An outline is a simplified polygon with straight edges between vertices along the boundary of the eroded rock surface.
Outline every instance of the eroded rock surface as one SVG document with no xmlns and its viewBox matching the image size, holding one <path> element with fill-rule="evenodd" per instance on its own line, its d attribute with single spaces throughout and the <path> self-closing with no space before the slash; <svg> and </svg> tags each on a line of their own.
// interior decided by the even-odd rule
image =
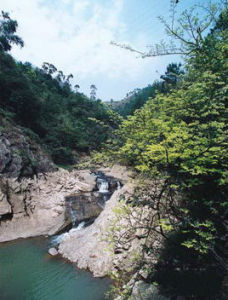
<svg viewBox="0 0 228 300">
<path fill-rule="evenodd" d="M 116 190 L 106 204 L 104 209 L 92 225 L 75 232 L 71 232 L 65 236 L 59 246 L 59 251 L 63 256 L 71 261 L 77 263 L 78 268 L 88 269 L 97 277 L 101 277 L 106 275 L 113 269 L 114 249 L 107 240 L 107 231 L 112 224 L 115 218 L 115 214 L 114 210 L 118 205 L 121 194 L 128 194 L 132 190 L 133 186 L 130 182 L 130 175 L 124 167 L 116 166 L 114 168 L 101 170 L 107 175 L 123 179 L 124 185 L 120 190 Z"/>
<path fill-rule="evenodd" d="M 78 268 L 88 269 L 92 272 L 94 276 L 101 277 L 107 275 L 112 268 L 113 253 L 113 249 L 110 249 L 110 245 L 106 240 L 106 231 L 113 221 L 114 215 L 113 209 L 115 208 L 118 202 L 120 193 L 122 192 L 122 189 L 129 188 L 126 184 L 121 190 L 115 192 L 114 193 L 111 198 L 106 204 L 105 208 L 98 217 L 93 224 L 76 232 L 70 233 L 66 236 L 62 242 L 59 247 L 59 251 L 63 256 L 71 261 L 77 263 Z"/>
<path fill-rule="evenodd" d="M 51 172 L 55 171 L 58 169 L 51 160 L 50 158 L 41 147 L 41 146 L 32 139 L 25 134 L 19 127 L 13 127 L 5 128 L 4 132 L 0 132 L 0 176 L 3 177 L 14 178 L 31 177 L 35 174 Z"/>
<path fill-rule="evenodd" d="M 156 212 L 147 205 L 141 206 L 128 206 L 127 203 L 132 197 L 140 184 L 135 177 L 133 173 L 127 171 L 124 167 L 119 166 L 115 166 L 110 169 L 107 168 L 102 170 L 105 174 L 122 179 L 123 185 L 121 189 L 115 191 L 108 202 L 106 204 L 104 209 L 92 225 L 70 233 L 65 235 L 59 246 L 59 253 L 73 262 L 80 268 L 88 269 L 97 277 L 107 276 L 111 271 L 123 271 L 132 275 L 139 266 L 137 258 L 142 259 L 143 248 L 148 245 L 155 250 L 161 247 L 162 240 L 161 236 L 154 233 L 149 236 L 146 235 L 146 225 L 145 229 L 142 224 L 147 225 L 151 218 Z M 144 265 L 137 271 L 137 281 L 139 276 L 139 278 L 146 280 L 148 276 L 148 270 L 157 261 L 155 256 L 143 256 Z M 148 188 L 153 189 L 153 185 L 148 184 Z"/>
<path fill-rule="evenodd" d="M 0 190 L 0 215 L 6 215 L 11 213 L 12 211 L 11 205 L 10 204 L 7 199 L 7 195 L 5 194 Z"/>
<path fill-rule="evenodd" d="M 28 237 L 42 235 L 51 235 L 56 233 L 70 223 L 71 221 L 66 212 L 66 203 L 65 198 L 70 195 L 78 193 L 82 191 L 86 192 L 93 191 L 96 185 L 95 178 L 91 175 L 89 170 L 69 172 L 62 169 L 58 171 L 46 174 L 40 174 L 32 179 L 30 178 L 23 178 L 20 182 L 15 178 L 1 178 L 0 183 L 0 242 L 11 240 L 22 237 Z"/>
</svg>

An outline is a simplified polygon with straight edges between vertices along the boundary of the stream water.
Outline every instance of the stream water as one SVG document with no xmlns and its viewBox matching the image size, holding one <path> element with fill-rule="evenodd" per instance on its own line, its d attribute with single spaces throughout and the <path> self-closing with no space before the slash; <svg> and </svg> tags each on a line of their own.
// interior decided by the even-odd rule
<svg viewBox="0 0 228 300">
<path fill-rule="evenodd" d="M 50 246 L 50 241 L 45 238 L 34 238 L 30 239 L 22 239 L 6 243 L 0 244 L 0 299 L 3 300 L 101 300 L 105 299 L 104 295 L 110 286 L 110 281 L 106 278 L 101 279 L 97 278 L 93 278 L 89 272 L 78 270 L 70 263 L 59 257 L 52 257 L 47 253 Z"/>
<path fill-rule="evenodd" d="M 21 239 L 14 241 L 0 244 L 0 300 L 101 300 L 105 299 L 105 293 L 110 289 L 110 280 L 106 278 L 101 279 L 93 277 L 89 272 L 78 270 L 70 263 L 59 256 L 50 256 L 47 250 L 51 247 L 56 247 L 69 232 L 67 232 L 48 238 L 38 237 L 40 238 Z M 99 204 L 104 208 L 105 204 L 109 199 L 114 190 L 121 188 L 121 183 L 116 181 L 112 190 L 108 180 L 101 171 L 97 174 L 94 173 L 97 183 L 97 189 L 101 197 Z M 67 202 L 68 208 L 72 223 L 72 228 L 70 231 L 80 230 L 85 226 L 89 225 L 85 222 L 77 223 L 77 214 L 72 207 L 72 199 Z"/>
</svg>

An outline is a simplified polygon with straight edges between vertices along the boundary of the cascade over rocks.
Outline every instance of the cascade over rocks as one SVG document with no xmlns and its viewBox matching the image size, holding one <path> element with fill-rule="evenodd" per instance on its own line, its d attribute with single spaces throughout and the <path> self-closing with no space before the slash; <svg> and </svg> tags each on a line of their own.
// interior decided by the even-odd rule
<svg viewBox="0 0 228 300">
<path fill-rule="evenodd" d="M 149 275 L 148 270 L 157 262 L 157 257 L 153 254 L 144 257 L 144 264 L 138 269 L 137 257 L 140 258 L 143 252 L 142 249 L 148 244 L 155 249 L 161 248 L 162 239 L 160 235 L 153 234 L 150 238 L 145 236 L 144 229 L 128 230 L 128 243 L 122 243 L 121 240 L 129 227 L 129 223 L 134 225 L 137 220 L 135 214 L 141 215 L 141 222 L 148 223 L 148 216 L 156 214 L 152 209 L 146 206 L 142 207 L 132 207 L 132 214 L 126 215 L 122 209 L 123 205 L 135 194 L 135 189 L 140 183 L 135 176 L 135 174 L 131 172 L 124 167 L 116 165 L 112 168 L 102 170 L 106 175 L 121 179 L 123 186 L 115 191 L 112 195 L 110 199 L 106 204 L 104 209 L 96 219 L 92 225 L 72 231 L 65 235 L 60 241 L 58 252 L 64 257 L 77 264 L 78 268 L 89 269 L 95 277 L 101 277 L 106 276 L 113 272 L 127 272 L 131 283 L 129 286 L 132 291 L 132 299 L 138 299 L 139 294 L 142 300 L 153 299 L 167 299 L 159 295 L 159 291 L 155 287 L 145 283 Z M 148 188 L 153 188 L 153 183 L 148 181 Z M 114 231 L 115 239 L 111 238 Z"/>
<path fill-rule="evenodd" d="M 95 178 L 91 175 L 89 170 L 80 172 L 80 171 L 69 172 L 65 170 L 61 169 L 59 171 L 46 174 L 47 175 L 40 174 L 32 179 L 30 178 L 24 178 L 20 181 L 14 178 L 2 178 L 0 186 L 0 241 L 6 241 L 23 237 L 28 237 L 42 235 L 52 235 L 71 223 L 71 219 L 66 212 L 67 207 L 65 198 L 73 193 L 86 192 L 92 191 L 96 186 Z M 86 182 L 84 182 L 85 179 L 91 178 Z M 92 211 L 90 215 L 92 217 Z"/>
<path fill-rule="evenodd" d="M 97 218 L 92 225 L 89 226 L 76 231 L 70 232 L 61 240 L 59 247 L 59 253 L 63 255 L 64 257 L 77 264 L 78 268 L 89 269 L 95 277 L 99 277 L 106 276 L 115 266 L 115 261 L 116 257 L 114 251 L 114 249 L 107 240 L 107 231 L 112 224 L 116 217 L 114 210 L 118 206 L 120 197 L 124 195 L 129 195 L 133 190 L 133 185 L 131 182 L 131 173 L 123 167 L 117 165 L 111 168 L 101 169 L 109 179 L 109 176 L 116 178 L 120 178 L 124 185 L 121 189 L 117 189 L 112 195 L 110 199 L 106 204 L 104 209 Z M 138 245 L 133 245 L 132 250 L 139 248 Z M 127 253 L 123 253 L 122 262 L 126 254 Z"/>
<path fill-rule="evenodd" d="M 34 174 L 27 172 L 30 176 L 21 176 L 25 169 L 22 163 L 14 164 L 11 144 L 4 136 L 3 143 L 0 147 L 0 154 L 3 159 L 0 182 L 0 242 L 21 238 L 43 235 L 53 235 L 59 232 L 71 224 L 72 230 L 57 237 L 58 242 L 54 246 L 59 245 L 58 249 L 54 248 L 49 248 L 49 254 L 54 255 L 60 253 L 71 261 L 76 263 L 79 268 L 88 269 L 97 277 L 106 276 L 111 271 L 132 268 L 130 257 L 132 253 L 141 252 L 141 241 L 136 236 L 129 245 L 111 245 L 107 239 L 107 232 L 114 222 L 116 217 L 115 211 L 121 197 L 130 196 L 134 190 L 134 183 L 132 183 L 132 174 L 124 167 L 116 165 L 111 168 L 101 168 L 93 173 L 89 170 L 75 170 L 70 172 L 63 169 L 57 169 L 51 162 L 46 164 L 49 171 Z M 7 160 L 8 155 L 12 160 Z M 15 160 L 23 162 L 19 158 Z M 86 226 L 88 220 L 90 225 Z M 124 221 L 121 225 L 125 226 Z"/>
<path fill-rule="evenodd" d="M 98 193 L 99 187 L 96 178 L 89 170 L 69 171 L 57 168 L 39 144 L 25 133 L 22 128 L 13 126 L 9 123 L 0 134 L 0 242 L 7 241 L 14 239 L 42 235 L 51 235 L 56 233 L 72 223 L 72 217 L 71 212 L 75 211 L 75 222 L 78 222 L 90 219 L 94 220 L 99 215 L 103 208 L 104 204 L 104 196 Z M 114 185 L 118 183 L 110 178 L 110 185 Z"/>
<path fill-rule="evenodd" d="M 78 267 L 84 269 L 88 269 L 92 272 L 95 277 L 101 277 L 105 276 L 113 269 L 113 265 L 114 253 L 106 239 L 107 230 L 112 223 L 115 218 L 115 214 L 113 210 L 118 204 L 119 198 L 121 194 L 128 191 L 132 186 L 125 184 L 121 190 L 115 191 L 110 199 L 107 203 L 104 210 L 100 214 L 93 224 L 78 231 L 70 233 L 62 240 L 59 246 L 59 252 L 64 257 L 77 264 Z"/>
<path fill-rule="evenodd" d="M 53 235 L 72 223 L 73 226 L 82 221 L 94 220 L 100 214 L 111 194 L 117 186 L 117 180 L 111 177 L 106 182 L 102 177 L 102 171 L 97 174 L 92 174 L 90 170 L 75 170 L 71 172 L 63 169 L 58 169 L 39 145 L 30 138 L 24 134 L 21 128 L 9 126 L 8 130 L 6 129 L 0 135 L 0 242 L 7 241 L 14 239 L 42 235 Z M 103 183 L 108 187 L 110 191 L 106 192 Z M 73 212 L 75 220 L 71 220 Z M 104 190 L 99 192 L 100 188 Z"/>
</svg>

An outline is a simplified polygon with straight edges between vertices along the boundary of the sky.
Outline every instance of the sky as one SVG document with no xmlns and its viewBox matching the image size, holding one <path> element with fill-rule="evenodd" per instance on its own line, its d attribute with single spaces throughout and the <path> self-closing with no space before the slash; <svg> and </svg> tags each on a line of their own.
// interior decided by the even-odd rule
<svg viewBox="0 0 228 300">
<path fill-rule="evenodd" d="M 129 44 L 140 50 L 146 50 L 148 45 L 167 39 L 163 26 L 158 19 L 158 15 L 167 18 L 170 14 L 170 0 L 0 0 L 0 9 L 9 12 L 12 19 L 16 19 L 19 25 L 17 33 L 24 41 L 26 45 L 22 48 L 14 46 L 11 52 L 16 59 L 24 62 L 28 61 L 41 68 L 43 62 L 48 62 L 53 64 L 66 75 L 73 73 L 72 85 L 79 84 L 81 92 L 89 95 L 90 84 L 95 84 L 97 88 L 97 97 L 104 101 L 115 100 L 120 100 L 131 90 L 144 87 L 160 77 L 164 72 L 168 63 L 173 62 L 179 62 L 182 58 L 175 56 L 159 57 L 142 59 L 135 54 L 124 49 L 111 45 L 111 41 Z M 189 7 L 199 0 L 182 0 L 178 6 L 179 10 Z M 206 3 L 209 0 L 201 0 Z"/>
</svg>

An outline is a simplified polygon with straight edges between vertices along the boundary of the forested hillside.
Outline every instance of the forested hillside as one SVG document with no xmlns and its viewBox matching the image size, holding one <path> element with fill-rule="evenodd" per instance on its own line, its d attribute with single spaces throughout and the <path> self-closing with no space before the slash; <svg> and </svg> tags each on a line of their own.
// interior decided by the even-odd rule
<svg viewBox="0 0 228 300">
<path fill-rule="evenodd" d="M 158 93 L 155 98 L 150 98 L 144 106 L 123 122 L 116 134 L 116 139 L 109 148 L 109 153 L 123 164 L 134 167 L 145 178 L 151 178 L 155 185 L 160 186 L 159 193 L 149 192 L 150 187 L 146 186 L 147 199 L 139 195 L 133 200 L 133 205 L 140 206 L 147 205 L 157 211 L 158 221 L 151 219 L 150 227 L 145 227 L 145 236 L 159 231 L 165 242 L 155 268 L 150 270 L 150 281 L 159 285 L 162 293 L 169 297 L 183 296 L 187 299 L 222 299 L 222 286 L 228 285 L 225 279 L 227 272 L 227 235 L 228 203 L 227 199 L 228 191 L 228 84 L 228 16 L 226 8 L 220 15 L 214 26 L 204 38 L 200 36 L 195 42 L 185 42 L 184 46 L 187 54 L 186 59 L 186 74 L 177 87 L 165 93 Z M 145 256 L 152 252 L 152 248 L 147 245 L 144 250 Z M 166 219 L 161 219 L 167 209 Z M 228 294 L 223 289 L 225 299 Z M 191 28 L 186 25 L 186 30 Z"/>
<path fill-rule="evenodd" d="M 8 13 L 2 13 L 1 23 L 0 56 L 0 112 L 2 118 L 6 118 L 14 123 L 30 130 L 30 134 L 37 137 L 47 149 L 56 163 L 63 164 L 69 164 L 75 162 L 78 152 L 87 152 L 94 149 L 98 149 L 101 143 L 105 141 L 118 122 L 118 118 L 114 117 L 115 113 L 110 110 L 99 100 L 90 99 L 81 93 L 74 92 L 69 81 L 71 76 L 65 76 L 62 72 L 57 70 L 52 64 L 44 63 L 43 68 L 34 67 L 29 63 L 23 63 L 15 61 L 11 55 L 7 53 L 13 43 L 19 44 L 23 47 L 23 41 L 15 34 L 17 27 L 16 21 L 10 19 Z"/>
<path fill-rule="evenodd" d="M 136 90 L 118 105 L 110 104 L 113 109 L 96 99 L 90 99 L 83 94 L 73 90 L 70 83 L 71 75 L 66 76 L 49 63 L 44 63 L 42 68 L 16 61 L 8 52 L 13 44 L 23 46 L 23 41 L 15 34 L 17 27 L 16 21 L 11 20 L 8 14 L 2 13 L 0 27 L 0 129 L 3 133 L 19 127 L 12 139 L 16 144 L 23 133 L 37 142 L 29 144 L 37 149 L 37 157 L 45 157 L 40 149 L 40 145 L 49 152 L 56 164 L 74 164 L 81 152 L 89 153 L 93 150 L 98 150 L 98 155 L 88 159 L 90 165 L 93 160 L 98 164 L 106 161 L 124 166 L 132 172 L 129 181 L 139 184 L 131 197 L 125 201 L 125 195 L 130 195 L 129 191 L 116 200 L 117 205 L 124 203 L 125 222 L 118 228 L 114 228 L 120 235 L 114 255 L 127 256 L 126 252 L 121 252 L 118 247 L 121 243 L 121 238 L 146 241 L 142 248 L 141 255 L 129 264 L 125 272 L 117 265 L 114 290 L 122 297 L 117 299 L 131 299 L 132 285 L 129 289 L 129 281 L 143 280 L 157 288 L 167 299 L 206 300 L 227 299 L 228 277 L 228 103 L 228 12 L 226 1 L 220 1 L 223 5 L 218 8 L 209 5 L 205 10 L 207 17 L 194 16 L 194 9 L 184 12 L 179 21 L 179 28 L 175 29 L 163 21 L 169 35 L 181 43 L 178 47 L 168 48 L 166 44 L 156 48 L 148 56 L 184 54 L 184 66 L 172 62 L 160 79 L 142 90 Z M 149 212 L 141 223 L 137 223 L 138 216 L 147 207 Z M 115 206 L 111 213 L 121 215 L 121 208 Z M 132 227 L 125 233 L 125 224 L 129 219 Z M 153 247 L 151 240 L 155 235 L 157 248 Z M 109 228 L 99 228 L 99 233 L 103 230 L 108 236 Z M 88 254 L 95 262 L 96 256 L 92 252 Z M 147 275 L 139 273 L 145 266 Z M 128 252 L 128 245 L 123 244 L 123 248 Z M 138 215 L 131 213 L 135 207 Z M 150 257 L 156 252 L 156 260 Z M 21 177 L 28 173 L 23 170 Z"/>
<path fill-rule="evenodd" d="M 157 93 L 161 93 L 165 94 L 169 92 L 173 88 L 177 88 L 177 86 L 182 79 L 184 72 L 182 65 L 175 63 L 170 63 L 167 67 L 165 74 L 159 77 L 163 80 L 158 80 L 144 88 L 140 89 L 136 89 L 128 93 L 124 99 L 118 102 L 113 102 L 109 103 L 110 107 L 115 111 L 125 118 L 128 116 L 133 114 L 135 110 L 141 108 L 146 102 L 150 98 L 155 98 Z"/>
</svg>

